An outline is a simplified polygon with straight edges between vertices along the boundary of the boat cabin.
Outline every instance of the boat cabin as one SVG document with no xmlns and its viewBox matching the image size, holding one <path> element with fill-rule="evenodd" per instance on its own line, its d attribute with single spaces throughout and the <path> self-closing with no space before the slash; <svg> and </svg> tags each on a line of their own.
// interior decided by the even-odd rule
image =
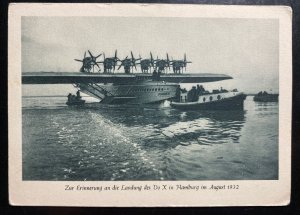
<svg viewBox="0 0 300 215">
<path fill-rule="evenodd" d="M 200 103 L 204 103 L 216 101 L 232 97 L 238 94 L 237 88 L 231 91 L 226 90 L 221 88 L 220 90 L 214 90 L 211 92 L 204 90 L 204 88 L 202 87 L 203 90 L 199 90 L 199 88 L 194 87 L 189 91 L 181 91 L 179 101 L 180 103 L 195 102 Z"/>
</svg>

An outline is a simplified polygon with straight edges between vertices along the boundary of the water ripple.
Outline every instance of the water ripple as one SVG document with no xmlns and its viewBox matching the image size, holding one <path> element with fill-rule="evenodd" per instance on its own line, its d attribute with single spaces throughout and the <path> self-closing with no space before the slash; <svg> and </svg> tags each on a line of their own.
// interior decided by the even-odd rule
<svg viewBox="0 0 300 215">
<path fill-rule="evenodd" d="M 256 104 L 250 99 L 245 100 L 245 111 L 236 112 L 226 111 L 222 112 L 179 111 L 166 106 L 147 106 L 143 107 L 103 105 L 96 103 L 91 103 L 79 108 L 69 108 L 64 106 L 65 98 L 54 100 L 47 98 L 24 98 L 23 103 L 23 180 L 199 180 L 254 179 L 276 179 L 278 175 L 278 105 L 274 104 L 266 105 Z"/>
</svg>

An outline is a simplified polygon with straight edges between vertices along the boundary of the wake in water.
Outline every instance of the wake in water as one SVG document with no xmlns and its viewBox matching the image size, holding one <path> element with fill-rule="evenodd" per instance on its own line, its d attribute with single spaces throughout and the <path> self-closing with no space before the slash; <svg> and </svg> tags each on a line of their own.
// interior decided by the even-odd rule
<svg viewBox="0 0 300 215">
<path fill-rule="evenodd" d="M 171 108 L 167 102 L 161 105 L 123 106 L 102 105 L 98 103 L 90 103 L 82 107 L 68 107 L 64 106 L 65 98 L 57 99 L 30 98 L 23 101 L 23 180 L 199 180 L 254 179 L 276 179 L 278 175 L 278 104 L 264 106 L 254 103 L 249 97 L 245 102 L 245 111 L 234 112 L 228 111 L 211 112 L 191 111 L 182 112 Z"/>
</svg>

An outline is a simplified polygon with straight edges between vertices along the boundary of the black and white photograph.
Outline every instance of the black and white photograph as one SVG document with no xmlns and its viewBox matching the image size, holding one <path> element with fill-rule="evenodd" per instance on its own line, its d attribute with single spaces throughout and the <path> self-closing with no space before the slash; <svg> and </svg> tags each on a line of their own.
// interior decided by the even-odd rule
<svg viewBox="0 0 300 215">
<path fill-rule="evenodd" d="M 291 120 L 281 116 L 283 111 L 291 106 L 289 86 L 283 85 L 281 79 L 290 80 L 289 60 L 282 56 L 282 52 L 289 53 L 287 45 L 282 44 L 282 25 L 280 17 L 247 15 L 243 17 L 235 16 L 219 16 L 209 16 L 209 10 L 203 9 L 204 15 L 198 16 L 192 8 L 193 13 L 183 12 L 191 9 L 183 6 L 178 11 L 170 6 L 149 6 L 145 8 L 133 7 L 137 15 L 124 15 L 127 7 L 118 5 L 108 16 L 109 6 L 99 7 L 98 15 L 92 11 L 82 12 L 80 6 L 70 11 L 65 16 L 63 8 L 58 15 L 49 12 L 48 16 L 41 13 L 20 15 L 18 20 L 19 50 L 18 75 L 21 82 L 17 88 L 20 104 L 19 110 L 20 130 L 20 182 L 60 182 L 68 186 L 66 182 L 103 182 L 174 183 L 174 189 L 182 192 L 186 189 L 200 192 L 195 184 L 211 182 L 207 189 L 230 189 L 221 185 L 215 186 L 211 183 L 235 181 L 280 182 L 280 152 L 289 154 L 290 140 L 280 144 L 281 127 Z M 142 191 L 143 185 L 119 186 L 126 191 Z M 281 8 L 278 13 L 286 17 L 289 9 Z M 240 185 L 233 183 L 234 189 L 239 189 Z M 75 15 L 78 10 L 84 15 Z M 184 180 L 184 185 L 175 184 Z M 270 14 L 278 14 L 275 9 Z"/>
</svg>

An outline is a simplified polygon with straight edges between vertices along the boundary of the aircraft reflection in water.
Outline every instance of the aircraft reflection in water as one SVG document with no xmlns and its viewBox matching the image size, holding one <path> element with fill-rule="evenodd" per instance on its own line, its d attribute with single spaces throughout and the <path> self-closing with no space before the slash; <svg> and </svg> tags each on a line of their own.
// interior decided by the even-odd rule
<svg viewBox="0 0 300 215">
<path fill-rule="evenodd" d="M 168 53 L 165 58 L 158 58 L 154 59 L 150 51 L 150 58 L 135 58 L 133 53 L 130 51 L 130 57 L 127 56 L 123 59 L 118 58 L 116 49 L 113 57 L 106 57 L 105 53 L 97 55 L 88 50 L 88 56 L 86 51 L 82 60 L 76 59 L 74 60 L 82 63 L 80 73 L 62 72 L 27 72 L 22 74 L 22 84 L 66 84 L 70 83 L 82 92 L 98 99 L 103 103 L 113 104 L 128 103 L 135 104 L 152 103 L 156 103 L 176 97 L 180 88 L 180 83 L 198 83 L 219 81 L 233 78 L 227 75 L 220 74 L 202 73 L 182 74 L 184 69 L 186 70 L 187 64 L 192 62 L 188 61 L 184 53 L 184 60 L 170 60 Z M 134 72 L 139 64 L 141 73 Z M 124 73 L 114 73 L 122 68 Z M 100 56 L 103 56 L 103 60 L 99 61 Z M 169 73 L 172 67 L 174 73 Z M 103 65 L 103 73 L 100 66 Z"/>
</svg>

